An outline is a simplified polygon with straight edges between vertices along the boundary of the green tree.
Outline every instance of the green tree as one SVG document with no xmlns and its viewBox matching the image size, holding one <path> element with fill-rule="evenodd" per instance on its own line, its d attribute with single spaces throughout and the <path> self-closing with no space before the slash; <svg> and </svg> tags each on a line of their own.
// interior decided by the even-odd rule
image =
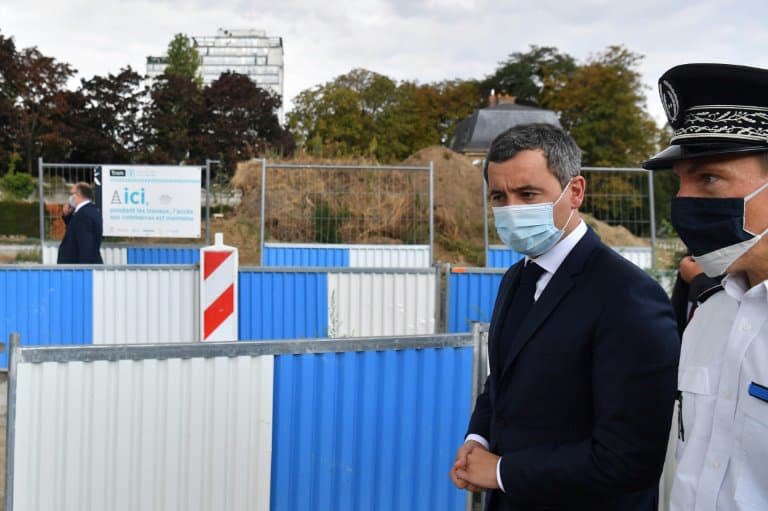
<svg viewBox="0 0 768 511">
<path fill-rule="evenodd" d="M 517 97 L 517 103 L 540 107 L 545 89 L 556 87 L 564 81 L 577 67 L 574 58 L 567 54 L 561 52 L 555 47 L 543 47 L 532 45 L 527 52 L 517 52 L 510 54 L 508 58 L 500 64 L 493 74 L 487 77 L 479 86 L 484 97 L 489 96 L 492 91 Z"/>
<path fill-rule="evenodd" d="M 453 135 L 456 125 L 462 120 L 484 105 L 485 101 L 476 82 L 470 81 L 453 80 L 420 85 L 410 82 L 404 82 L 398 88 L 398 101 L 384 113 L 376 130 L 380 148 L 376 153 L 376 157 L 383 161 L 393 161 L 402 160 L 422 148 L 432 145 L 447 144 Z"/>
<path fill-rule="evenodd" d="M 583 65 L 577 66 L 571 73 L 552 82 L 546 82 L 542 97 L 542 105 L 557 112 L 564 128 L 569 131 L 584 152 L 583 162 L 585 166 L 637 166 L 657 148 L 659 129 L 647 111 L 641 78 L 638 67 L 643 57 L 620 46 L 611 46 L 603 52 L 592 57 Z"/>
<path fill-rule="evenodd" d="M 276 113 L 281 103 L 280 97 L 260 88 L 245 75 L 227 71 L 203 90 L 203 112 L 198 121 L 199 127 L 194 145 L 191 149 L 191 155 L 194 160 L 201 161 L 207 158 L 219 158 L 222 162 L 222 168 L 229 173 L 233 173 L 237 162 L 256 157 L 270 151 L 286 154 L 293 151 L 294 144 L 290 136 L 279 124 Z"/>
<path fill-rule="evenodd" d="M 146 102 L 146 92 L 142 84 L 142 77 L 127 66 L 115 75 L 95 76 L 87 80 L 83 79 L 78 90 L 64 94 L 58 107 L 57 115 L 58 129 L 54 130 L 67 145 L 63 155 L 63 159 L 76 162 L 129 163 L 136 160 L 143 137 L 143 127 L 140 113 Z M 47 140 L 46 145 L 57 145 L 58 140 Z"/>
<path fill-rule="evenodd" d="M 414 82 L 397 82 L 386 76 L 368 70 L 356 69 L 327 83 L 302 91 L 294 101 L 294 108 L 288 115 L 288 124 L 299 145 L 309 152 L 327 157 L 344 156 L 368 156 L 383 162 L 400 161 L 422 147 L 448 142 L 456 124 L 483 103 L 477 82 L 456 80 L 420 85 Z"/>
<path fill-rule="evenodd" d="M 620 46 L 611 46 L 603 52 L 589 58 L 586 63 L 579 65 L 569 74 L 557 77 L 553 82 L 545 82 L 541 97 L 542 106 L 556 111 L 564 128 L 570 133 L 583 152 L 583 166 L 636 167 L 658 148 L 659 129 L 647 111 L 640 74 L 637 69 L 643 57 Z M 590 176 L 589 189 L 596 190 L 610 189 L 621 196 L 620 201 L 599 195 L 592 195 L 589 207 L 598 218 L 611 222 L 630 217 L 639 218 L 648 214 L 639 185 L 629 177 L 612 174 Z M 648 236 L 648 232 L 636 226 L 626 226 L 635 229 L 634 234 Z"/>
<path fill-rule="evenodd" d="M 199 70 L 201 61 L 199 53 L 188 36 L 181 33 L 177 33 L 168 45 L 167 54 L 167 66 L 165 70 L 165 74 L 178 75 L 192 79 L 200 88 L 203 83 Z"/>
<path fill-rule="evenodd" d="M 653 176 L 655 200 L 655 208 L 658 234 L 661 236 L 676 236 L 671 223 L 671 200 L 677 193 L 679 185 L 679 179 L 675 173 L 667 170 L 663 172 L 654 172 Z M 672 129 L 667 123 L 659 132 L 658 148 L 667 147 L 672 136 Z"/>
<path fill-rule="evenodd" d="M 3 148 L 2 159 L 7 159 L 9 153 L 18 153 L 21 157 L 20 167 L 30 173 L 38 157 L 43 154 L 45 138 L 56 134 L 57 125 L 54 119 L 68 80 L 76 72 L 69 65 L 44 55 L 35 47 L 16 50 L 13 38 L 6 38 L 0 35 L 0 142 Z"/>
<path fill-rule="evenodd" d="M 193 79 L 187 76 L 171 74 L 163 74 L 154 81 L 149 92 L 150 101 L 144 116 L 143 160 L 156 163 L 183 163 L 189 161 L 191 154 L 201 137 L 201 122 L 205 115 L 205 102 L 202 91 L 197 86 Z"/>
<path fill-rule="evenodd" d="M 397 101 L 397 84 L 391 79 L 383 75 L 362 69 L 355 69 L 349 73 L 338 77 L 332 81 L 301 92 L 294 100 L 294 109 L 288 114 L 288 124 L 297 142 L 311 152 L 328 156 L 357 155 L 373 155 L 378 145 L 375 128 L 388 108 Z"/>
<path fill-rule="evenodd" d="M 4 163 L 10 159 L 13 154 L 14 136 L 13 127 L 16 121 L 15 99 L 17 95 L 16 88 L 19 78 L 19 60 L 13 38 L 7 38 L 0 34 L 0 163 L 0 176 L 5 170 Z"/>
</svg>

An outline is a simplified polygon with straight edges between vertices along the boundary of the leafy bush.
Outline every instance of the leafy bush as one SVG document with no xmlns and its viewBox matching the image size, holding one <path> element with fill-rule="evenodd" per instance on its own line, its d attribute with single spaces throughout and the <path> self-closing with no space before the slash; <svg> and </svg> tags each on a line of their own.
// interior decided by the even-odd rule
<svg viewBox="0 0 768 511">
<path fill-rule="evenodd" d="M 16 172 L 6 174 L 3 178 L 0 179 L 0 187 L 14 199 L 21 200 L 28 198 L 32 194 L 35 189 L 35 181 L 29 174 Z"/>
<path fill-rule="evenodd" d="M 314 215 L 314 241 L 318 243 L 343 243 L 342 237 L 339 231 L 340 227 L 349 216 L 349 212 L 345 207 L 338 211 L 334 210 L 331 205 L 321 199 L 315 206 Z"/>
<path fill-rule="evenodd" d="M 37 202 L 31 203 L 11 201 L 0 201 L 0 235 L 21 235 L 29 237 L 39 237 L 39 205 Z"/>
</svg>

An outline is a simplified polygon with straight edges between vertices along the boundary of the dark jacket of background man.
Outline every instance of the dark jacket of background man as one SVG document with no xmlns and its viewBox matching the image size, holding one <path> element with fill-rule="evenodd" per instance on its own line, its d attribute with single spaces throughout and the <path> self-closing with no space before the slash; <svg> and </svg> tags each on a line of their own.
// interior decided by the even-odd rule
<svg viewBox="0 0 768 511">
<path fill-rule="evenodd" d="M 64 217 L 67 227 L 65 235 L 59 247 L 57 264 L 103 264 L 100 249 L 102 238 L 102 222 L 101 213 L 92 202 L 87 202 L 74 212 Z"/>
</svg>

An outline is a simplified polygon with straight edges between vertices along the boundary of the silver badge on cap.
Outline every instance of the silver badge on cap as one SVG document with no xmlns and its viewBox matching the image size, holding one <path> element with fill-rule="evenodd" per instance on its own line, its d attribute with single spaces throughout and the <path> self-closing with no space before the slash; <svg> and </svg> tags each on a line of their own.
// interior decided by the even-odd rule
<svg viewBox="0 0 768 511">
<path fill-rule="evenodd" d="M 677 95 L 673 87 L 668 81 L 664 80 L 659 83 L 659 88 L 662 105 L 669 120 L 670 124 L 674 124 L 677 120 L 679 113 L 679 103 Z"/>
</svg>

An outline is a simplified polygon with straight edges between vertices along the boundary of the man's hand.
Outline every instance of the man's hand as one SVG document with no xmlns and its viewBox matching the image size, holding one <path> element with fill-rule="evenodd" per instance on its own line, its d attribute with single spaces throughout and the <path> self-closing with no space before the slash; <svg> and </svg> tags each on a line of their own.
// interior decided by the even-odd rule
<svg viewBox="0 0 768 511">
<path fill-rule="evenodd" d="M 467 483 L 468 486 L 485 489 L 499 489 L 496 473 L 497 465 L 499 461 L 500 457 L 482 448 L 474 447 L 466 456 L 466 462 L 459 466 L 459 459 L 454 465 L 456 478 Z"/>
<path fill-rule="evenodd" d="M 699 264 L 690 256 L 685 256 L 681 261 L 679 266 L 679 270 L 681 278 L 688 284 L 692 282 L 694 278 L 703 272 L 703 270 Z"/>
<path fill-rule="evenodd" d="M 63 215 L 66 216 L 70 215 L 74 210 L 69 204 L 70 203 L 65 203 L 63 207 Z"/>
<path fill-rule="evenodd" d="M 466 468 L 469 454 L 476 450 L 488 452 L 483 445 L 473 440 L 471 440 L 466 442 L 459 448 L 453 465 L 449 473 L 450 479 L 457 488 L 466 490 L 472 492 L 476 492 L 483 491 L 483 488 L 471 484 L 457 475 L 457 471 Z"/>
</svg>

